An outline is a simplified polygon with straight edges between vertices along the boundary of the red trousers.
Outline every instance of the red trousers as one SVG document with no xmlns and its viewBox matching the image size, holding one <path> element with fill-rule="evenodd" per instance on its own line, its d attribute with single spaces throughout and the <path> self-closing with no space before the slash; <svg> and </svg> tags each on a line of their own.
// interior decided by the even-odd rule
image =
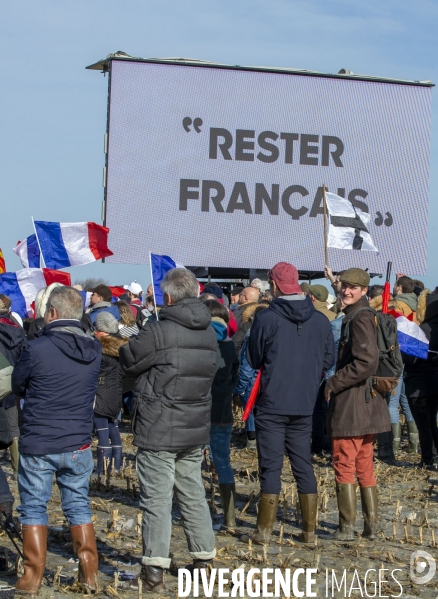
<svg viewBox="0 0 438 599">
<path fill-rule="evenodd" d="M 360 436 L 343 438 L 332 438 L 333 464 L 335 471 L 335 479 L 337 483 L 348 484 L 354 484 L 356 475 L 359 485 L 362 487 L 376 486 L 376 481 L 374 473 L 373 450 L 374 434 Z"/>
</svg>

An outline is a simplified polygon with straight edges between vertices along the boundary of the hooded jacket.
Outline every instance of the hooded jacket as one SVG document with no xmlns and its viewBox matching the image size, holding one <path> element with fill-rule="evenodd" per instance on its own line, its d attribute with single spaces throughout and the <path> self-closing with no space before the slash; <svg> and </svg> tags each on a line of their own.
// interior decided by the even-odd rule
<svg viewBox="0 0 438 599">
<path fill-rule="evenodd" d="M 211 317 L 208 309 L 198 298 L 185 298 L 175 304 L 164 307 L 160 312 L 158 321 L 150 324 L 126 345 L 120 349 L 120 363 L 125 374 L 137 378 L 134 394 L 133 428 L 135 445 L 143 449 L 174 452 L 208 443 L 209 439 L 211 412 L 211 387 L 216 370 L 217 356 L 217 343 L 215 331 L 210 325 Z"/>
<path fill-rule="evenodd" d="M 5 316 L 0 324 L 0 352 L 6 359 L 10 365 L 14 366 L 20 357 L 25 341 L 26 336 L 23 328 L 18 326 L 13 320 L 10 320 L 8 316 Z M 1 405 L 6 409 L 16 405 L 16 400 L 15 395 L 12 393 L 3 398 Z"/>
<path fill-rule="evenodd" d="M 239 367 L 239 362 L 234 344 L 227 334 L 227 324 L 221 319 L 213 316 L 211 324 L 216 333 L 217 340 L 218 344 L 217 349 L 217 362 L 216 373 L 212 385 L 212 401 L 211 424 L 228 425 L 233 424 L 232 402 L 233 392 L 237 382 Z"/>
<path fill-rule="evenodd" d="M 102 344 L 102 357 L 94 406 L 94 412 L 98 415 L 113 419 L 117 418 L 122 406 L 122 371 L 119 364 L 119 349 L 129 341 L 126 339 L 112 335 L 104 336 L 96 335 L 96 339 Z"/>
<path fill-rule="evenodd" d="M 404 375 L 406 394 L 411 399 L 423 397 L 429 397 L 438 395 L 438 294 L 431 294 L 429 290 L 424 290 L 418 299 L 417 318 L 421 328 L 424 332 L 429 340 L 429 350 L 428 359 L 425 360 L 402 354 L 405 365 Z"/>
<path fill-rule="evenodd" d="M 120 313 L 116 305 L 109 302 L 104 301 L 100 301 L 93 305 L 87 310 L 87 314 L 92 324 L 95 325 L 96 318 L 98 314 L 102 311 L 111 313 L 117 320 L 119 323 L 121 318 Z"/>
<path fill-rule="evenodd" d="M 93 407 L 101 361 L 102 347 L 98 341 L 86 336 L 77 320 L 56 320 L 45 326 L 35 339 L 27 343 L 14 369 L 12 377 L 12 389 L 16 396 L 24 398 L 20 430 L 20 452 L 24 454 L 39 455 L 59 454 L 77 450 L 85 445 L 90 444 L 93 424 Z"/>
<path fill-rule="evenodd" d="M 261 386 L 256 405 L 257 411 L 282 415 L 312 415 L 324 369 L 329 369 L 335 361 L 333 335 L 329 320 L 321 313 L 316 311 L 309 297 L 301 295 L 281 296 L 272 302 L 268 308 L 257 313 L 251 328 L 247 349 L 247 356 L 250 366 L 255 369 L 262 368 Z"/>
</svg>

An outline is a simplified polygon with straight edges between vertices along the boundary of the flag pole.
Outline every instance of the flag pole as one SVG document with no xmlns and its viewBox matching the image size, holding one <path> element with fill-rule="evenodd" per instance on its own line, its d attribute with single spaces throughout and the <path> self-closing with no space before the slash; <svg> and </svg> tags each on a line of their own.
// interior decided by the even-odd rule
<svg viewBox="0 0 438 599">
<path fill-rule="evenodd" d="M 41 248 L 40 243 L 36 229 L 35 225 L 34 218 L 35 217 L 31 216 L 32 223 L 36 238 L 37 242 L 40 252 L 40 266 L 42 267 L 46 267 L 46 265 Z"/>
<path fill-rule="evenodd" d="M 329 267 L 328 266 L 328 249 L 327 228 L 327 213 L 326 192 L 326 188 L 324 183 L 322 187 L 323 191 L 323 205 L 324 227 L 324 237 L 325 259 L 325 266 Z"/>
<path fill-rule="evenodd" d="M 155 286 L 153 277 L 152 262 L 151 257 L 151 253 L 149 250 L 150 274 L 151 272 L 151 281 L 153 289 L 153 296 L 154 300 L 155 310 L 157 321 L 159 320 L 157 306 L 155 294 Z"/>
</svg>

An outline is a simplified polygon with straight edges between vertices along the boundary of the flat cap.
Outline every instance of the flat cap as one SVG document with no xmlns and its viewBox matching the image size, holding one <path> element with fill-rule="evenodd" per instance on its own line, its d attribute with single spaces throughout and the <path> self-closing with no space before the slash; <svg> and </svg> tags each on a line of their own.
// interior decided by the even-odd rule
<svg viewBox="0 0 438 599">
<path fill-rule="evenodd" d="M 340 277 L 340 281 L 352 285 L 356 285 L 364 287 L 368 286 L 370 282 L 370 277 L 368 273 L 364 270 L 359 268 L 350 268 L 343 273 Z"/>
</svg>

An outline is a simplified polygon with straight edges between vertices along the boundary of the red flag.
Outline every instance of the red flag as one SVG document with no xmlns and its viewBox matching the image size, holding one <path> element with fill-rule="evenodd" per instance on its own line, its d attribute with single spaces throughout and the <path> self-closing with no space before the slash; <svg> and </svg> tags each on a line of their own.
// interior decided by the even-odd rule
<svg viewBox="0 0 438 599">
<path fill-rule="evenodd" d="M 253 408 L 257 398 L 260 389 L 262 368 L 260 368 L 249 396 L 243 415 L 242 420 L 245 421 L 248 419 L 250 413 Z"/>
<path fill-rule="evenodd" d="M 5 273 L 6 271 L 6 267 L 3 253 L 1 249 L 0 250 L 0 274 Z"/>
</svg>

